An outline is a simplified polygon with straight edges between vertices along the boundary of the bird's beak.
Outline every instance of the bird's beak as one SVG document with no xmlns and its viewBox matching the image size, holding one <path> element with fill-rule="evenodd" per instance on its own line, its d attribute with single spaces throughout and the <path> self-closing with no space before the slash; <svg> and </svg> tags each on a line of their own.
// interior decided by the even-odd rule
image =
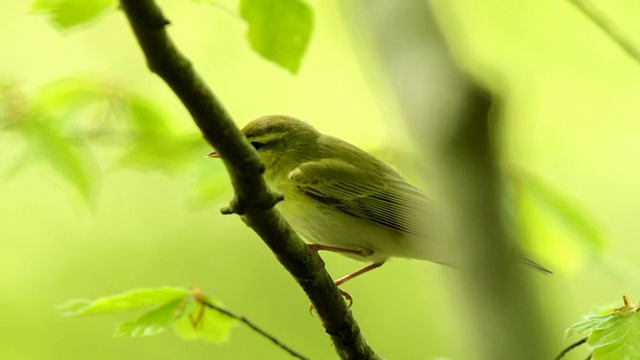
<svg viewBox="0 0 640 360">
<path fill-rule="evenodd" d="M 220 158 L 220 156 L 217 152 L 213 151 L 209 153 L 208 152 L 207 157 L 212 158 Z"/>
</svg>

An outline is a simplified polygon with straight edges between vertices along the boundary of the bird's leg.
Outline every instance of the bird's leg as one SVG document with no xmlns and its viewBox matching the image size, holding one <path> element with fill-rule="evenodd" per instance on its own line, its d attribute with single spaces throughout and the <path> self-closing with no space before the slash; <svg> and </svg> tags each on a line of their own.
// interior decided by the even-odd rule
<svg viewBox="0 0 640 360">
<path fill-rule="evenodd" d="M 320 250 L 348 254 L 358 255 L 365 257 L 372 255 L 372 251 L 349 249 L 325 245 L 319 244 L 307 244 L 310 250 L 317 254 Z M 339 286 L 345 282 L 365 273 L 382 266 L 385 262 L 380 262 L 371 264 L 357 271 L 344 276 L 335 281 L 335 285 Z M 353 303 L 353 297 L 347 292 L 341 289 L 338 289 L 347 302 L 350 308 Z M 311 304 L 310 311 L 313 311 L 313 306 Z M 324 262 L 319 255 L 320 260 Z"/>
<path fill-rule="evenodd" d="M 346 275 L 338 279 L 334 282 L 337 287 L 344 283 L 356 277 L 366 273 L 377 268 L 381 267 L 385 262 L 380 262 L 378 263 L 373 263 L 355 272 Z M 339 290 L 342 295 L 349 303 L 350 308 L 353 303 L 353 299 L 351 295 L 345 291 L 339 288 Z"/>
<path fill-rule="evenodd" d="M 380 262 L 378 263 L 373 263 L 355 272 L 346 275 L 340 278 L 335 281 L 336 286 L 339 286 L 344 283 L 356 277 L 366 273 L 377 268 L 381 267 L 384 263 L 385 262 Z"/>
</svg>

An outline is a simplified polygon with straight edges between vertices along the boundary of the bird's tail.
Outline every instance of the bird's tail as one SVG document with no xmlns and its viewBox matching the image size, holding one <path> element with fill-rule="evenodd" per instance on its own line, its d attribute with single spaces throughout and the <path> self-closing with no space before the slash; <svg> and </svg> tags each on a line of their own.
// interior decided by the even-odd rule
<svg viewBox="0 0 640 360">
<path fill-rule="evenodd" d="M 553 273 L 552 271 L 536 262 L 524 256 L 521 256 L 521 260 L 520 265 L 526 268 L 534 270 L 542 273 L 546 275 L 552 275 Z"/>
</svg>

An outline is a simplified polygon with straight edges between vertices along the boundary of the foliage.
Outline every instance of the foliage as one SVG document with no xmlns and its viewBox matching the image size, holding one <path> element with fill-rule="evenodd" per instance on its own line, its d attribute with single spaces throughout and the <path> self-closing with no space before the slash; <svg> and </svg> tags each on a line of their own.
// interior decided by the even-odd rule
<svg viewBox="0 0 640 360">
<path fill-rule="evenodd" d="M 67 30 L 84 24 L 88 24 L 95 21 L 108 11 L 116 9 L 117 0 L 34 0 L 32 4 L 32 11 L 40 13 L 48 17 L 49 21 L 61 30 Z"/>
<path fill-rule="evenodd" d="M 302 58 L 305 54 L 308 47 L 313 29 L 313 13 L 310 7 L 302 0 L 240 0 L 238 12 L 248 25 L 247 37 L 252 49 L 264 58 L 281 66 L 295 75 L 299 70 Z M 61 30 L 68 30 L 83 25 L 91 24 L 108 11 L 115 9 L 117 4 L 117 0 L 34 0 L 32 4 L 32 11 L 45 15 L 52 24 Z M 193 0 L 197 3 L 206 3 L 214 5 L 220 5 L 216 0 Z"/>
<path fill-rule="evenodd" d="M 592 351 L 594 360 L 610 360 L 631 359 L 640 358 L 640 302 L 630 305 L 625 295 L 623 305 L 618 307 L 608 306 L 597 312 L 588 316 L 572 325 L 565 332 L 565 337 L 569 337 L 576 334 L 581 334 L 588 333 L 588 339 L 587 344 Z"/>
<path fill-rule="evenodd" d="M 156 335 L 170 328 L 174 330 L 176 334 L 185 339 L 203 339 L 218 342 L 224 341 L 228 339 L 231 328 L 236 324 L 237 320 L 230 316 L 215 309 L 221 306 L 216 300 L 203 295 L 200 291 L 183 288 L 164 287 L 166 288 L 149 288 L 137 289 L 121 294 L 99 298 L 94 300 L 82 299 L 74 299 L 56 308 L 61 315 L 73 317 L 91 315 L 144 311 L 136 320 L 123 322 L 118 324 L 115 332 L 115 337 L 136 337 Z"/>
<path fill-rule="evenodd" d="M 87 140 L 115 141 L 127 147 L 118 162 L 118 166 L 139 167 L 172 172 L 190 165 L 194 157 L 205 153 L 203 141 L 196 135 L 182 135 L 175 131 L 159 106 L 143 96 L 96 80 L 74 77 L 59 80 L 46 85 L 18 111 L 8 109 L 14 89 L 5 86 L 0 94 L 5 111 L 1 112 L 0 125 L 27 138 L 27 148 L 10 169 L 8 174 L 16 174 L 35 159 L 46 162 L 87 199 L 95 190 L 97 161 L 92 154 Z M 182 337 L 224 341 L 236 320 L 203 304 L 216 302 L 196 292 L 181 288 L 135 289 L 123 294 L 92 300 L 74 300 L 58 308 L 63 315 L 74 316 L 139 311 L 145 311 L 137 319 L 119 324 L 115 336 L 136 337 L 154 335 L 171 328 Z M 573 199 L 536 177 L 523 171 L 515 171 L 508 174 L 513 191 L 516 214 L 523 234 L 530 234 L 547 254 L 561 254 L 556 263 L 567 263 L 566 255 L 582 252 L 565 250 L 576 245 L 588 254 L 598 254 L 605 246 L 605 239 L 600 229 Z M 247 38 L 252 49 L 265 58 L 295 74 L 299 71 L 302 59 L 307 50 L 313 30 L 313 12 L 303 0 L 240 0 L 238 12 L 247 25 Z M 637 305 L 626 304 L 621 307 L 610 307 L 567 328 L 566 336 L 588 333 L 588 345 L 593 350 L 595 359 L 619 359 L 639 357 L 640 313 Z M 116 0 L 33 0 L 32 10 L 43 15 L 59 30 L 68 30 L 93 23 L 117 6 Z M 212 199 L 223 190 L 213 176 L 224 176 L 219 162 L 209 162 L 198 173 L 198 178 L 191 187 L 197 199 Z M 216 3 L 216 0 L 198 0 L 203 3 Z"/>
<path fill-rule="evenodd" d="M 306 52 L 312 31 L 313 19 L 313 14 L 310 8 L 301 0 L 240 0 L 240 13 L 242 17 L 248 24 L 247 36 L 252 48 L 265 58 L 279 64 L 294 74 L 298 72 L 302 55 Z"/>
<path fill-rule="evenodd" d="M 176 131 L 160 106 L 141 95 L 101 81 L 84 77 L 68 77 L 44 85 L 31 97 L 24 96 L 15 85 L 5 85 L 0 92 L 0 106 L 4 106 L 6 115 L 0 122 L 5 124 L 5 129 L 10 130 L 25 138 L 28 147 L 7 171 L 7 176 L 11 177 L 38 161 L 50 164 L 53 169 L 76 188 L 85 199 L 89 198 L 96 188 L 99 163 L 92 150 L 98 143 L 107 146 L 115 144 L 123 150 L 116 166 L 150 169 L 173 173 L 178 172 L 193 173 L 197 184 L 206 180 L 206 185 L 194 185 L 193 198 L 198 203 L 209 201 L 224 191 L 225 187 L 221 181 L 211 181 L 223 175 L 220 164 L 213 162 L 194 162 L 193 159 L 202 158 L 207 149 L 203 140 L 196 134 L 184 135 Z M 195 166 L 195 171 L 184 171 Z"/>
</svg>

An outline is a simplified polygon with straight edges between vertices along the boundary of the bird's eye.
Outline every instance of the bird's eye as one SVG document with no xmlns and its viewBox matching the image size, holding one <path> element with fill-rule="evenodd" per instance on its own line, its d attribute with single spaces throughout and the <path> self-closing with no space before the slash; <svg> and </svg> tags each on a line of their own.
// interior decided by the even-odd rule
<svg viewBox="0 0 640 360">
<path fill-rule="evenodd" d="M 250 143 L 256 150 L 259 150 L 264 144 L 260 142 L 258 142 L 254 141 Z"/>
</svg>

